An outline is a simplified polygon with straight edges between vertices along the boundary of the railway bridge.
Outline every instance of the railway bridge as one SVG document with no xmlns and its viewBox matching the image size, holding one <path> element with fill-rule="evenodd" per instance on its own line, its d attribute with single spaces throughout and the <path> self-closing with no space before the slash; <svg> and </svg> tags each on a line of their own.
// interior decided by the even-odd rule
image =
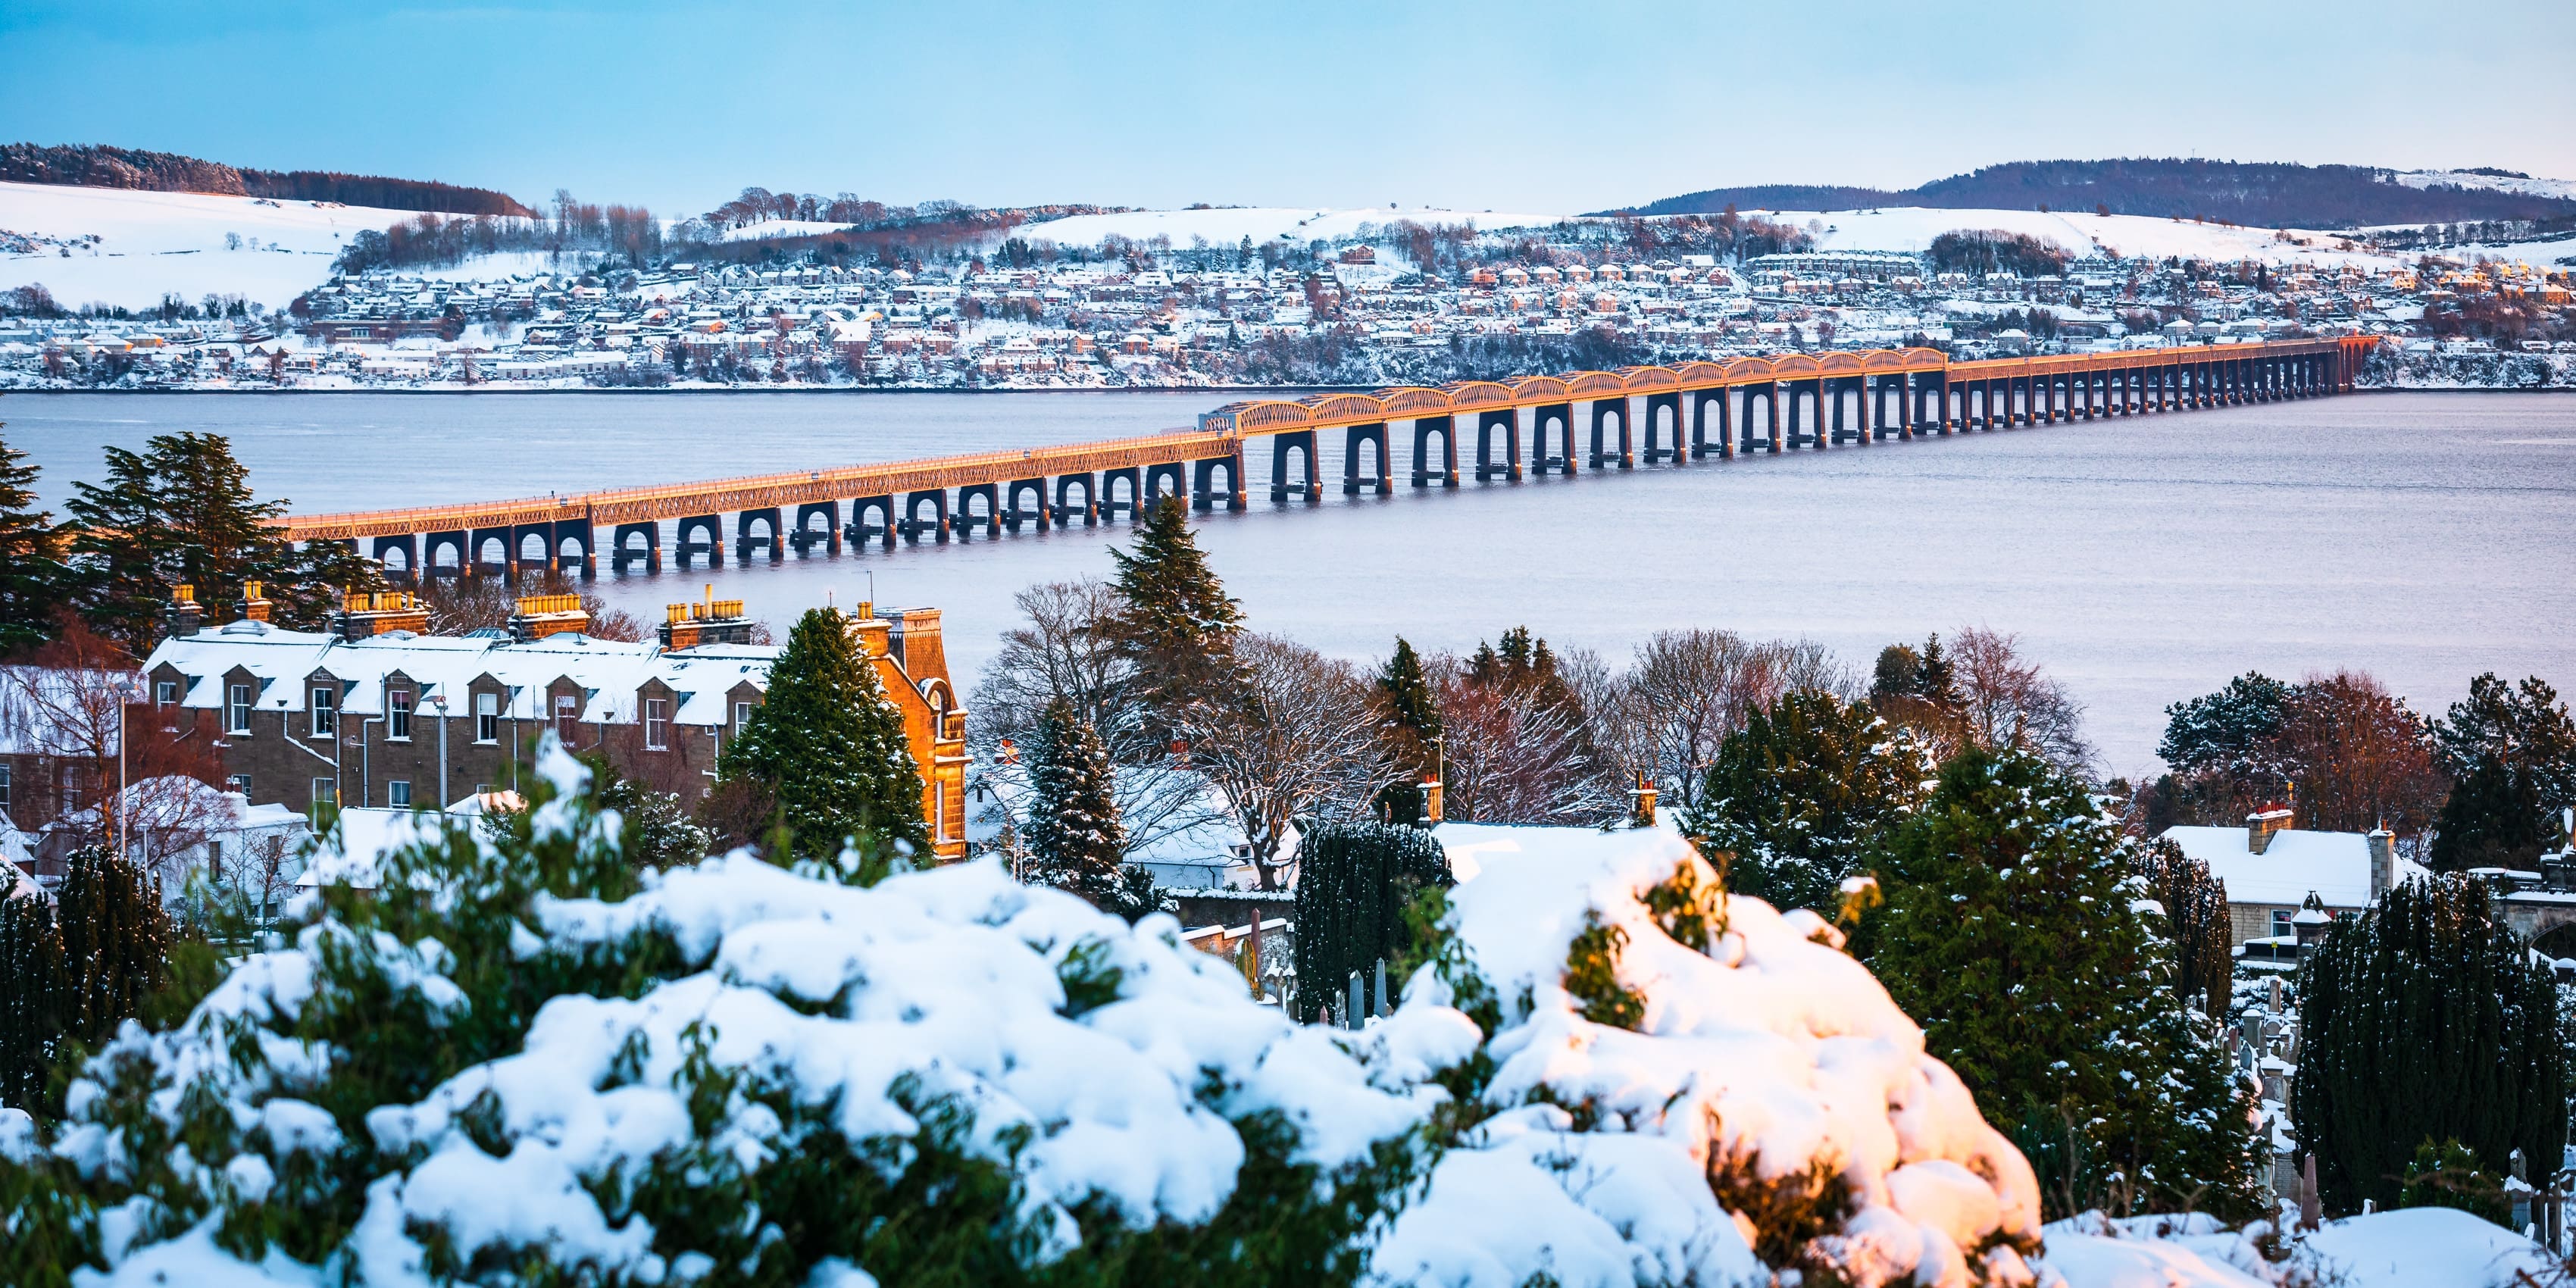
<svg viewBox="0 0 2576 1288">
<path fill-rule="evenodd" d="M 729 544 L 738 560 L 870 542 L 945 541 L 956 535 L 1132 518 L 1164 496 L 1184 497 L 1198 510 L 1247 506 L 1246 452 L 1267 439 L 1272 501 L 1319 500 L 1327 487 L 1320 445 L 1340 435 L 1343 494 L 1389 494 L 1400 474 L 1415 488 L 1662 465 L 2081 420 L 2304 398 L 2346 392 L 2372 340 L 2338 338 L 1955 362 L 1932 349 L 1797 354 L 1233 402 L 1201 416 L 1193 428 L 1137 438 L 515 500 L 286 517 L 276 521 L 295 542 L 343 542 L 405 577 L 546 568 L 594 576 L 601 560 L 659 570 L 665 557 L 721 565 Z M 1409 472 L 1396 453 L 1410 445 Z"/>
</svg>

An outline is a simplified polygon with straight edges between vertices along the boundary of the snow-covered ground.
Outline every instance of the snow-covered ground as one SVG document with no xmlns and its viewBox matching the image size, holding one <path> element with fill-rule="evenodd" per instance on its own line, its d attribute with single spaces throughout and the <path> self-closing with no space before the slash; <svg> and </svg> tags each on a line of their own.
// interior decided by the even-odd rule
<svg viewBox="0 0 2576 1288">
<path fill-rule="evenodd" d="M 2249 259 L 2275 263 L 2295 261 L 2336 265 L 2388 266 L 2398 262 L 2394 257 L 2333 250 L 2345 233 L 2291 230 L 2289 236 L 2307 241 L 2307 246 L 2281 240 L 2273 230 L 2199 223 L 2154 217 L 2029 210 L 1892 207 L 1859 211 L 1797 211 L 1749 212 L 1818 232 L 1819 249 L 1922 252 L 1943 232 L 1961 229 L 1993 229 L 2045 238 L 2079 254 L 2199 258 L 2223 263 Z"/>
<path fill-rule="evenodd" d="M 2576 180 L 2540 178 L 2521 178 L 2480 174 L 2462 171 L 2412 171 L 2395 175 L 2396 183 L 2419 189 L 2440 186 L 2500 191 L 2547 197 L 2576 198 Z"/>
<path fill-rule="evenodd" d="M 1067 246 L 1091 246 L 1112 235 L 1140 241 L 1167 236 L 1175 246 L 1187 247 L 1195 236 L 1214 246 L 1233 246 L 1248 236 L 1256 245 L 1276 239 L 1294 243 L 1355 237 L 1363 224 L 1386 226 L 1403 219 L 1424 225 L 1469 225 L 1483 231 L 1553 225 L 1576 217 L 1569 215 L 1395 207 L 1340 210 L 1301 208 L 1245 207 L 1131 212 L 1075 216 L 1021 225 L 1007 235 L 1033 242 L 1044 240 Z"/>
<path fill-rule="evenodd" d="M 239 294 L 262 306 L 279 306 L 329 277 L 332 261 L 359 230 L 383 229 L 416 217 L 416 212 L 315 202 L 73 186 L 0 183 L 0 240 L 19 250 L 0 254 L 0 290 L 41 283 L 67 308 L 95 302 L 138 308 L 156 304 L 166 291 L 194 301 L 206 294 Z"/>
<path fill-rule="evenodd" d="M 728 230 L 721 235 L 721 240 L 729 242 L 778 237 L 792 237 L 829 234 L 852 226 L 845 223 L 824 221 L 770 219 Z"/>
</svg>

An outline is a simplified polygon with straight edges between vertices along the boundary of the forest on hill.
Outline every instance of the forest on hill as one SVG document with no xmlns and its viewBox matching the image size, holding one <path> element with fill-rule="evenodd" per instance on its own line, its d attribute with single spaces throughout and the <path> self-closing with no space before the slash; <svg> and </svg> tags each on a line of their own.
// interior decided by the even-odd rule
<svg viewBox="0 0 2576 1288">
<path fill-rule="evenodd" d="M 2496 220 L 2539 220 L 2576 215 L 2576 200 L 2514 192 L 2446 186 L 2418 188 L 2399 183 L 2390 169 L 2359 166 L 2137 158 L 2087 161 L 2023 161 L 1991 166 L 1900 191 L 1837 185 L 1763 185 L 1717 188 L 1657 200 L 1625 211 L 1640 216 L 1742 210 L 1841 210 L 1899 206 L 1968 209 L 2039 209 L 2208 220 L 2260 227 L 2344 228 L 2371 225 Z"/>
<path fill-rule="evenodd" d="M 184 155 L 103 145 L 41 145 L 23 142 L 0 145 L 0 181 L 242 196 L 280 200 L 320 201 L 403 210 L 473 215 L 531 216 L 537 213 L 503 192 L 431 181 L 308 170 L 278 171 L 239 168 Z"/>
</svg>

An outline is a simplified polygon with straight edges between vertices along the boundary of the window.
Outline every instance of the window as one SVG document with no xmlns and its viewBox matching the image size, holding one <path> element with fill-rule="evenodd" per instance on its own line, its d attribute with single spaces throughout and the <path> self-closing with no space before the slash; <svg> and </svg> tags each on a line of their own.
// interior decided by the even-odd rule
<svg viewBox="0 0 2576 1288">
<path fill-rule="evenodd" d="M 4 763 L 0 763 L 0 813 L 4 813 L 11 808 L 12 767 Z"/>
<path fill-rule="evenodd" d="M 337 685 L 316 686 L 311 689 L 311 736 L 318 738 L 331 737 L 336 733 L 336 703 L 338 695 Z"/>
<path fill-rule="evenodd" d="M 2271 933 L 2273 937 L 2287 937 L 2296 933 L 2292 920 L 2293 913 L 2286 909 L 2275 909 L 2271 915 Z"/>
<path fill-rule="evenodd" d="M 234 684 L 227 687 L 227 730 L 229 734 L 246 735 L 250 734 L 250 721 L 252 705 L 252 687 L 245 684 Z"/>
<path fill-rule="evenodd" d="M 155 702 L 157 706 L 168 706 L 178 701 L 179 685 L 174 681 L 162 680 L 155 683 Z"/>
<path fill-rule="evenodd" d="M 567 748 L 578 746 L 577 727 L 578 723 L 577 700 L 573 695 L 559 694 L 554 697 L 554 720 L 557 736 Z"/>
<path fill-rule="evenodd" d="M 66 765 L 62 768 L 60 795 L 62 812 L 67 814 L 76 812 L 79 807 L 81 792 L 76 766 Z"/>
<path fill-rule="evenodd" d="M 497 743 L 498 697 L 496 693 L 484 692 L 475 695 L 476 741 L 480 743 Z"/>
<path fill-rule="evenodd" d="M 387 691 L 387 738 L 392 741 L 408 741 L 411 737 L 411 722 L 415 697 L 414 693 L 407 689 L 392 689 Z"/>
<path fill-rule="evenodd" d="M 643 719 L 645 748 L 649 750 L 661 750 L 667 747 L 668 704 L 666 699 L 645 699 Z"/>
<path fill-rule="evenodd" d="M 226 788 L 227 791 L 240 794 L 246 798 L 249 794 L 251 782 L 250 777 L 244 773 L 228 776 Z"/>
<path fill-rule="evenodd" d="M 327 776 L 312 778 L 312 803 L 317 806 L 337 805 L 337 789 L 336 778 Z"/>
<path fill-rule="evenodd" d="M 395 780 L 388 783 L 388 806 L 395 808 L 408 808 L 412 805 L 411 783 L 406 780 Z"/>
<path fill-rule="evenodd" d="M 950 839 L 947 830 L 947 816 L 946 783 L 943 779 L 933 782 L 933 797 L 932 818 L 933 839 L 938 842 L 944 842 Z"/>
<path fill-rule="evenodd" d="M 737 702 L 734 706 L 734 723 L 735 731 L 739 734 L 746 728 L 755 708 L 755 704 L 747 702 Z"/>
</svg>

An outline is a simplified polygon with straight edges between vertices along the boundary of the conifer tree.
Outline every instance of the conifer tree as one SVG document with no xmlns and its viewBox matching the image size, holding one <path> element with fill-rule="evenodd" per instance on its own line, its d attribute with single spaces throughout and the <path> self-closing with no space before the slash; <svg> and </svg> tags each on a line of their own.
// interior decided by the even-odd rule
<svg viewBox="0 0 2576 1288">
<path fill-rule="evenodd" d="M 1177 497 L 1167 497 L 1151 509 L 1136 534 L 1133 550 L 1111 549 L 1118 570 L 1114 582 L 1122 602 L 1110 626 L 1118 650 L 1132 666 L 1149 721 L 1167 731 L 1191 706 L 1225 702 L 1229 683 L 1239 676 L 1232 645 L 1243 624 L 1240 609 L 1208 566 L 1189 529 L 1185 504 Z"/>
<path fill-rule="evenodd" d="M 1057 698 L 1044 710 L 1029 761 L 1029 801 L 1022 837 L 1030 856 L 1027 876 L 1032 882 L 1067 890 L 1108 911 L 1124 909 L 1128 884 L 1122 872 L 1126 841 L 1114 794 L 1113 767 L 1101 738 L 1064 698 Z"/>
<path fill-rule="evenodd" d="M 62 942 L 51 901 L 37 894 L 0 895 L 0 1104 L 23 1109 L 35 1104 L 45 1091 L 47 1072 L 63 1030 L 61 1007 L 65 984 Z"/>
<path fill-rule="evenodd" d="M 148 996 L 160 985 L 173 933 L 157 881 L 135 864 L 94 846 L 72 854 L 57 894 L 56 920 L 62 944 L 64 983 L 60 1013 L 68 1036 L 94 1043 L 112 1034 L 120 1021 L 140 1013 Z"/>
<path fill-rule="evenodd" d="M 1413 945 L 1406 913 L 1422 890 L 1452 884 L 1445 851 L 1428 830 L 1369 822 L 1316 822 L 1306 828 L 1299 844 L 1300 873 L 1296 890 L 1294 958 L 1298 986 L 1293 1005 L 1299 1020 L 1313 1023 L 1338 996 L 1351 973 L 1369 974 L 1381 961 L 1392 967 Z"/>
<path fill-rule="evenodd" d="M 1390 770 L 1388 785 L 1379 792 L 1376 804 L 1382 821 L 1415 825 L 1422 817 L 1427 804 L 1420 784 L 1438 769 L 1435 747 L 1443 735 L 1439 706 L 1416 650 L 1399 635 L 1394 650 L 1376 678 L 1371 695 L 1378 712 L 1380 748 Z"/>
<path fill-rule="evenodd" d="M 870 839 L 925 855 L 930 843 L 922 805 L 922 776 L 907 743 L 900 712 L 889 702 L 875 672 L 837 609 L 811 609 L 798 620 L 771 671 L 765 699 L 718 762 L 718 781 L 753 786 L 770 800 L 774 819 L 788 830 L 790 856 L 833 868 L 846 840 Z"/>
<path fill-rule="evenodd" d="M 1745 727 L 1724 739 L 1705 779 L 1700 805 L 1684 813 L 1681 825 L 1712 855 L 1732 854 L 1725 866 L 1729 891 L 1766 900 L 1781 908 L 1837 909 L 1841 883 L 1871 867 L 1889 832 L 1920 802 L 1929 765 L 1911 733 L 1891 727 L 1865 706 L 1845 704 L 1829 693 L 1802 689 L 1783 696 L 1770 710 L 1753 709 Z"/>
<path fill-rule="evenodd" d="M 1871 965 L 1896 1002 L 1924 1026 L 1928 1050 L 1957 1070 L 1990 1122 L 2019 1125 L 2018 1139 L 2042 1175 L 2045 1204 L 2053 1218 L 2101 1205 L 2118 1214 L 2191 1208 L 2229 1217 L 2251 1216 L 2255 1202 L 2250 1093 L 2227 1066 L 2213 1026 L 2188 1011 L 2170 985 L 2170 953 L 2147 918 L 2133 909 L 2138 863 L 2131 841 L 2098 811 L 2086 787 L 2031 752 L 1970 746 L 1946 762 L 1931 798 L 1896 832 L 1888 857 L 1888 906 L 1880 916 Z"/>
<path fill-rule="evenodd" d="M 2178 996 L 2207 1016 L 2224 1017 L 2231 1000 L 2233 967 L 2231 922 L 2223 883 L 2214 877 L 2206 863 L 2188 855 L 2172 841 L 2157 839 L 2144 842 L 2139 851 L 2149 894 L 2164 909 L 2165 937 L 2173 952 L 2172 984 Z"/>
<path fill-rule="evenodd" d="M 2440 810 L 2429 855 L 2430 867 L 2447 872 L 2482 866 L 2529 867 L 2541 850 L 2559 840 L 2557 811 L 2576 804 L 2576 721 L 2550 685 L 2533 676 L 2513 687 L 2490 672 L 2472 680 L 2470 698 L 2453 706 L 2435 733 L 2439 751 L 2455 785 Z"/>
<path fill-rule="evenodd" d="M 2329 1211 L 2356 1213 L 2365 1199 L 2396 1206 L 2409 1164 L 2423 1142 L 2459 1142 L 2488 1176 L 2506 1175 L 2515 1148 L 2543 1169 L 2555 1166 L 2567 1137 L 2566 1053 L 2559 1038 L 2558 988 L 2494 910 L 2485 885 L 2464 874 L 2404 882 L 2359 916 L 2337 923 L 2301 966 L 2299 983 L 2301 1052 L 2291 1106 L 2302 1148 L 2316 1158 L 2319 1187 Z"/>
<path fill-rule="evenodd" d="M 60 558 L 59 541 L 45 512 L 35 508 L 33 487 L 39 471 L 25 462 L 25 454 L 0 441 L 0 657 L 14 654 L 51 639 L 67 585 L 67 571 Z"/>
</svg>

